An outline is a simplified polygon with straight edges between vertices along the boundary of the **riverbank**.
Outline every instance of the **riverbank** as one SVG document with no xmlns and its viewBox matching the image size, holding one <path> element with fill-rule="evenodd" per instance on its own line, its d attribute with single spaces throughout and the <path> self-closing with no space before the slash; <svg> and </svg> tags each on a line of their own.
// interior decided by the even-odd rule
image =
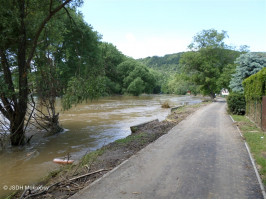
<svg viewBox="0 0 266 200">
<path fill-rule="evenodd" d="M 43 191 L 39 190 L 29 190 L 21 191 L 12 197 L 15 198 L 67 198 L 102 176 L 115 167 L 158 138 L 167 133 L 172 128 L 189 115 L 209 103 L 201 103 L 199 104 L 189 105 L 179 108 L 169 115 L 166 120 L 159 122 L 154 122 L 144 126 L 136 132 L 123 139 L 116 140 L 115 142 L 108 144 L 97 150 L 87 154 L 77 163 L 61 167 L 60 169 L 52 172 L 37 185 L 42 187 Z"/>
</svg>

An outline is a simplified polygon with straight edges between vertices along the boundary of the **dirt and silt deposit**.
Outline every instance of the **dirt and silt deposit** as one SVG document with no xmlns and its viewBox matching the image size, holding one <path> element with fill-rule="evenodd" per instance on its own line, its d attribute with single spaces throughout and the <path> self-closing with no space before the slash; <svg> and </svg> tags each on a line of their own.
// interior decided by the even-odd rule
<svg viewBox="0 0 266 200">
<path fill-rule="evenodd" d="M 14 196 L 16 198 L 67 198 L 80 190 L 102 176 L 115 167 L 158 138 L 166 133 L 177 124 L 189 115 L 203 106 L 207 103 L 200 103 L 181 107 L 173 112 L 164 120 L 160 122 L 158 121 L 154 121 L 143 126 L 127 137 L 126 138 L 117 140 L 95 151 L 86 154 L 80 161 L 73 164 L 63 166 L 58 170 L 52 172 L 41 182 L 38 185 L 44 186 L 40 189 L 30 189 L 22 191 Z"/>
</svg>

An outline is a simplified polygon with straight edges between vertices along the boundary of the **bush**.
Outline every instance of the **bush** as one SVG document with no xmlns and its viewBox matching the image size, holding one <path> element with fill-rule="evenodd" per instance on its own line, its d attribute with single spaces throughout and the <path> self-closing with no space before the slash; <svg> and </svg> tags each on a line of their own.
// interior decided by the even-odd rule
<svg viewBox="0 0 266 200">
<path fill-rule="evenodd" d="M 243 81 L 244 91 L 245 97 L 247 102 L 254 100 L 258 100 L 261 101 L 262 97 L 266 95 L 266 65 L 262 70 L 246 79 Z"/>
<path fill-rule="evenodd" d="M 246 103 L 244 94 L 236 93 L 232 93 L 228 96 L 227 101 L 229 111 L 233 114 L 242 115 L 246 114 L 245 113 L 245 111 Z"/>
<path fill-rule="evenodd" d="M 142 92 L 143 94 L 144 88 L 145 90 L 144 81 L 139 77 L 138 77 L 133 81 L 132 81 L 128 87 L 127 92 L 134 95 L 135 96 L 139 96 Z"/>
<path fill-rule="evenodd" d="M 161 106 L 161 108 L 170 108 L 170 106 L 168 102 L 164 102 Z"/>
</svg>

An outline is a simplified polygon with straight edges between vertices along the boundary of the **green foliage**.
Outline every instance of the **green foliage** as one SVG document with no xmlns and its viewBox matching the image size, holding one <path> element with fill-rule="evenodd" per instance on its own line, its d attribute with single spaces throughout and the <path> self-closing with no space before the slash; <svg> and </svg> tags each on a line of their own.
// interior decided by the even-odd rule
<svg viewBox="0 0 266 200">
<path fill-rule="evenodd" d="M 139 59 L 137 60 L 140 62 L 144 64 L 153 69 L 159 70 L 162 71 L 178 71 L 179 69 L 179 61 L 183 52 L 179 52 L 181 53 L 169 54 L 162 57 L 156 56 Z"/>
<path fill-rule="evenodd" d="M 81 161 L 82 165 L 84 165 L 91 166 L 93 162 L 95 162 L 99 156 L 100 156 L 105 152 L 105 148 L 104 147 L 102 148 L 97 150 L 89 153 L 84 156 L 83 156 Z"/>
<path fill-rule="evenodd" d="M 98 76 L 91 76 L 87 78 L 86 79 L 81 77 L 72 77 L 68 83 L 68 86 L 66 92 L 63 97 L 62 100 L 63 109 L 65 110 L 71 108 L 72 104 L 76 104 L 80 103 L 84 101 L 96 99 L 100 97 L 104 92 L 105 86 L 104 77 Z"/>
<path fill-rule="evenodd" d="M 7 83 L 6 85 L 6 83 L 3 76 L 2 77 L 0 73 L 0 94 L 6 94 L 4 95 L 8 98 L 11 98 L 13 94 L 17 94 L 13 91 L 9 90 L 8 85 Z M 1 64 L 0 66 L 1 68 Z"/>
<path fill-rule="evenodd" d="M 57 71 L 60 80 L 62 84 L 62 91 L 65 91 L 69 81 L 74 76 L 79 76 L 85 79 L 92 74 L 97 76 L 99 75 L 103 75 L 103 67 L 101 61 L 101 50 L 99 46 L 100 44 L 100 35 L 95 31 L 93 31 L 93 28 L 84 21 L 81 14 L 77 14 L 73 11 L 70 12 L 72 19 L 66 18 L 62 19 L 64 26 L 65 30 L 62 34 L 61 40 L 58 40 L 50 45 L 54 46 L 54 51 L 53 55 L 55 59 L 55 64 L 57 67 Z"/>
<path fill-rule="evenodd" d="M 121 83 L 123 84 L 124 79 L 128 76 L 129 76 L 130 72 L 133 71 L 138 63 L 138 62 L 133 59 L 128 59 L 118 65 L 117 68 L 118 73 L 119 77 Z"/>
<path fill-rule="evenodd" d="M 152 69 L 152 73 L 154 74 L 156 81 L 156 85 L 154 89 L 154 93 L 161 93 L 159 92 L 168 93 L 173 93 L 169 91 L 169 82 L 172 78 L 172 75 L 176 73 L 180 73 L 181 72 L 180 68 L 179 61 L 183 52 L 179 52 L 181 53 L 177 53 L 166 55 L 162 57 L 156 56 L 139 59 L 137 60 L 142 63 L 151 69 Z"/>
<path fill-rule="evenodd" d="M 145 140 L 148 134 L 144 133 L 140 133 L 138 134 L 132 134 L 128 136 L 125 138 L 119 139 L 114 142 L 116 144 L 120 146 L 126 146 L 130 144 L 132 142 L 139 142 L 144 144 L 147 141 Z"/>
<path fill-rule="evenodd" d="M 235 72 L 236 66 L 236 64 L 228 63 L 230 64 L 228 64 L 224 67 L 220 76 L 217 82 L 217 84 L 219 87 L 220 88 L 224 88 L 228 89 L 229 87 L 230 82 L 231 80 L 232 74 L 236 73 Z"/>
<path fill-rule="evenodd" d="M 139 77 L 138 77 L 134 79 L 129 85 L 127 89 L 127 92 L 134 95 L 135 96 L 139 96 L 142 92 L 143 94 L 144 88 L 145 90 L 144 81 Z"/>
<path fill-rule="evenodd" d="M 120 94 L 121 92 L 121 85 L 118 83 L 113 81 L 108 77 L 106 75 L 105 80 L 105 89 L 106 95 L 115 94 Z"/>
<path fill-rule="evenodd" d="M 197 88 L 198 88 L 195 84 L 190 81 L 189 77 L 188 77 L 184 74 L 176 74 L 172 76 L 171 76 L 167 84 L 167 93 L 180 95 L 184 95 L 189 91 L 190 91 L 194 94 L 196 94 L 198 93 Z"/>
<path fill-rule="evenodd" d="M 152 93 L 156 85 L 156 81 L 154 76 L 145 65 L 141 64 L 133 59 L 129 59 L 125 61 L 118 65 L 117 69 L 119 74 L 120 80 L 120 82 L 123 88 L 122 91 L 124 93 L 128 93 L 137 96 L 142 93 Z"/>
<path fill-rule="evenodd" d="M 232 76 L 232 78 L 230 84 L 230 88 L 231 88 L 233 92 L 239 92 L 243 93 L 244 91 L 243 85 L 242 84 L 243 80 L 256 73 L 262 69 L 264 67 L 266 67 L 266 53 L 246 53 L 248 54 L 243 54 L 239 57 L 236 59 L 235 64 L 237 65 L 236 70 L 236 71 Z"/>
<path fill-rule="evenodd" d="M 155 81 L 155 86 L 153 90 L 154 95 L 155 94 L 159 94 L 161 91 L 162 90 L 162 86 L 167 80 L 164 74 L 162 73 L 160 73 L 160 71 L 152 69 L 151 67 L 149 70 L 153 77 L 154 77 Z"/>
<path fill-rule="evenodd" d="M 245 98 L 246 98 L 246 101 L 255 100 L 261 100 L 262 96 L 265 96 L 266 94 L 266 68 L 265 66 L 262 70 L 246 79 L 243 82 Z"/>
<path fill-rule="evenodd" d="M 242 115 L 246 114 L 245 113 L 245 109 L 246 105 L 245 96 L 243 94 L 239 93 L 230 93 L 230 94 L 227 99 L 227 103 L 229 111 L 233 114 Z"/>
<path fill-rule="evenodd" d="M 103 66 L 106 78 L 106 92 L 109 94 L 121 94 L 122 88 L 121 82 L 119 78 L 119 73 L 117 67 L 118 65 L 126 60 L 126 56 L 124 55 L 113 45 L 112 44 L 104 42 L 100 44 L 102 64 Z"/>
<path fill-rule="evenodd" d="M 221 81 L 221 76 L 228 76 L 231 70 L 226 70 L 226 66 L 229 67 L 228 64 L 232 64 L 235 59 L 240 53 L 227 48 L 229 48 L 223 41 L 227 36 L 225 30 L 220 33 L 213 29 L 208 30 L 204 30 L 200 33 L 194 37 L 194 42 L 188 46 L 192 50 L 198 50 L 185 53 L 181 56 L 180 62 L 185 73 L 189 75 L 191 81 L 200 86 L 200 91 L 205 95 L 209 95 L 213 98 L 215 97 L 215 93 L 219 93 L 222 88 L 227 85 L 228 81 L 227 79 L 225 82 Z"/>
<path fill-rule="evenodd" d="M 52 20 L 49 26 L 45 27 L 45 30 L 41 36 L 41 38 L 44 42 L 39 45 L 34 64 L 35 64 L 35 72 L 34 72 L 36 92 L 39 97 L 48 96 L 63 96 L 63 108 L 67 109 L 71 108 L 72 104 L 76 104 L 88 99 L 92 99 L 100 97 L 104 92 L 104 84 L 111 81 L 108 79 L 103 78 L 104 74 L 101 48 L 100 37 L 96 31 L 84 21 L 82 15 L 73 10 L 69 9 L 68 11 L 68 15 L 62 15 L 55 20 Z M 48 82 L 51 84 L 42 84 Z"/>
<path fill-rule="evenodd" d="M 193 41 L 195 41 L 188 46 L 189 48 L 194 50 L 198 50 L 202 48 L 210 47 L 215 48 L 222 48 L 222 49 L 227 47 L 224 42 L 224 39 L 228 37 L 227 32 L 225 31 L 220 32 L 222 33 L 218 33 L 218 31 L 214 29 L 211 29 L 207 30 L 203 30 L 199 33 L 198 33 L 193 37 Z"/>
</svg>

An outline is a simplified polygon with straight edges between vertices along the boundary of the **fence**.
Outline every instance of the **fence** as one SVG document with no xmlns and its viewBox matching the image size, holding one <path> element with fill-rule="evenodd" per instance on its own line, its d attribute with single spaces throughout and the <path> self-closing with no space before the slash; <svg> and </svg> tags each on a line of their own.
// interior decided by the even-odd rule
<svg viewBox="0 0 266 200">
<path fill-rule="evenodd" d="M 263 96 L 261 100 L 252 100 L 246 103 L 246 114 L 249 118 L 250 119 L 254 122 L 260 127 L 262 128 L 262 130 L 266 131 L 266 96 Z"/>
<path fill-rule="evenodd" d="M 266 131 L 266 96 L 263 96 L 262 101 L 262 126 L 261 126 L 264 131 Z"/>
</svg>

